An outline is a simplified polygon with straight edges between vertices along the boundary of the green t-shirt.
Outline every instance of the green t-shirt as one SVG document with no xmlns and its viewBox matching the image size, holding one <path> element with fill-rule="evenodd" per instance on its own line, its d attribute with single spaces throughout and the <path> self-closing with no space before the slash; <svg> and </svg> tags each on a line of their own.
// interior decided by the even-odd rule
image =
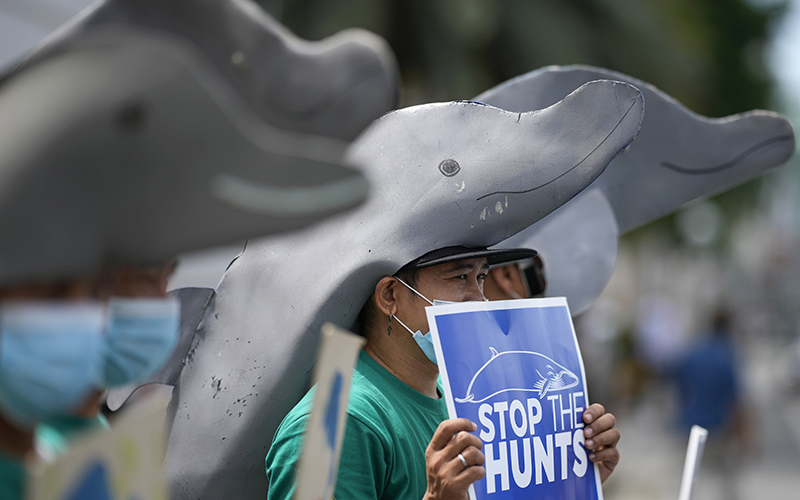
<svg viewBox="0 0 800 500">
<path fill-rule="evenodd" d="M 23 497 L 23 491 L 24 469 L 22 463 L 16 458 L 0 452 L 0 500 L 21 500 Z"/>
<path fill-rule="evenodd" d="M 412 389 L 389 372 L 362 350 L 353 375 L 348 410 L 348 416 L 334 497 L 342 499 L 422 499 L 427 487 L 425 451 L 438 425 L 448 417 L 444 398 L 432 399 Z M 313 388 L 286 416 L 278 429 L 266 458 L 266 469 L 269 482 L 268 500 L 290 500 L 294 491 L 294 477 L 302 446 L 303 436 L 313 401 Z"/>
</svg>

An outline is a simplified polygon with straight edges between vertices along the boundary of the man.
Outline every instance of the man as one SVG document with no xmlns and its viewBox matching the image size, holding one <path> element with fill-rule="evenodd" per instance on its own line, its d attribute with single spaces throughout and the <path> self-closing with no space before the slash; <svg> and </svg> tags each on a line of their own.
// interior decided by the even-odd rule
<svg viewBox="0 0 800 500">
<path fill-rule="evenodd" d="M 358 361 L 353 377 L 346 430 L 335 494 L 335 498 L 427 498 L 466 498 L 469 485 L 485 476 L 482 442 L 473 433 L 478 427 L 467 419 L 449 419 L 438 380 L 439 373 L 430 343 L 430 334 L 424 308 L 434 301 L 484 301 L 483 287 L 489 266 L 535 256 L 535 251 L 514 249 L 494 250 L 447 247 L 430 252 L 407 264 L 394 275 L 381 278 L 360 314 L 360 328 L 367 341 Z M 299 458 L 303 434 L 313 399 L 313 390 L 285 417 L 276 434 L 266 459 L 267 475 L 270 481 L 269 500 L 289 499 L 294 491 L 294 468 Z M 620 457 L 616 446 L 619 436 L 614 417 L 598 404 L 592 404 L 584 413 L 586 446 L 590 460 L 599 464 L 602 481 L 609 477 Z"/>
<path fill-rule="evenodd" d="M 167 357 L 176 340 L 179 308 L 176 300 L 167 298 L 166 285 L 176 265 L 172 261 L 160 266 L 115 266 L 90 276 L 0 287 L 0 428 L 0 499 L 22 498 L 24 472 L 20 460 L 35 447 L 46 458 L 65 451 L 67 441 L 73 436 L 108 424 L 99 412 L 104 387 L 131 382 L 147 375 Z"/>
<path fill-rule="evenodd" d="M 536 255 L 535 257 L 491 267 L 484 283 L 484 295 L 489 300 L 508 300 L 524 298 L 543 297 L 546 285 L 544 270 L 544 264 L 540 256 Z"/>
</svg>

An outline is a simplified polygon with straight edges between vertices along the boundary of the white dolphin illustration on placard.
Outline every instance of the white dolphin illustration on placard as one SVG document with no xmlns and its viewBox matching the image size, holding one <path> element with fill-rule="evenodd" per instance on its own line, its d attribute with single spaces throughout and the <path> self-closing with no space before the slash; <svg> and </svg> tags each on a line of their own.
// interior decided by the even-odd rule
<svg viewBox="0 0 800 500">
<path fill-rule="evenodd" d="M 456 398 L 455 401 L 459 403 L 480 403 L 506 391 L 516 391 L 537 392 L 539 399 L 543 399 L 548 392 L 554 392 L 564 390 L 578 385 L 579 379 L 573 372 L 547 356 L 540 353 L 529 351 L 513 351 L 499 352 L 491 346 L 492 357 L 475 374 L 470 382 L 464 398 Z M 474 395 L 474 387 L 476 382 L 481 383 L 492 378 L 491 371 L 499 371 L 506 372 L 510 361 L 514 358 L 522 358 L 512 362 L 524 367 L 530 365 L 539 377 L 532 387 L 507 387 L 494 391 L 479 399 Z M 504 357 L 501 362 L 495 363 L 500 357 Z"/>
</svg>

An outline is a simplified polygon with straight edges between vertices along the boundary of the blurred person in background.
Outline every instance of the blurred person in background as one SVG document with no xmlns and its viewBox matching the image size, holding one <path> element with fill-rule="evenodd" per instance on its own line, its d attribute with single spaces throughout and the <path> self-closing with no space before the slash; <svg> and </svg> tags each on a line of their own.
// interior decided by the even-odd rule
<svg viewBox="0 0 800 500">
<path fill-rule="evenodd" d="M 740 382 L 740 365 L 737 359 L 735 345 L 730 328 L 730 316 L 726 311 L 718 310 L 714 315 L 711 330 L 686 351 L 674 365 L 673 374 L 677 390 L 679 427 L 687 436 L 692 426 L 696 424 L 709 430 L 702 464 L 717 476 L 721 498 L 734 499 L 739 496 L 736 484 L 737 468 L 741 461 L 742 455 L 750 451 L 751 437 L 747 423 L 747 413 Z"/>
<path fill-rule="evenodd" d="M 160 367 L 170 354 L 177 340 L 179 321 L 179 303 L 166 295 L 167 280 L 175 268 L 174 260 L 159 266 L 113 266 L 92 276 L 46 282 L 12 285 L 0 288 L 0 500 L 22 498 L 24 493 L 22 458 L 34 448 L 44 457 L 51 457 L 65 451 L 69 439 L 78 434 L 109 425 L 99 411 L 105 387 L 124 384 L 142 379 Z"/>
<path fill-rule="evenodd" d="M 536 255 L 535 257 L 518 261 L 492 266 L 486 276 L 484 284 L 484 295 L 489 300 L 506 300 L 544 297 L 546 284 L 544 264 L 540 256 Z"/>
</svg>

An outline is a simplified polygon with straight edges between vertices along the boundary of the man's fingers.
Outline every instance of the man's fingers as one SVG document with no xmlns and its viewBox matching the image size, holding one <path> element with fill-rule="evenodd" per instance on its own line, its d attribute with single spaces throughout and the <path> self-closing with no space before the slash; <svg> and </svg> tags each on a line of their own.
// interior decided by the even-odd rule
<svg viewBox="0 0 800 500">
<path fill-rule="evenodd" d="M 620 456 L 618 449 L 614 448 L 605 448 L 598 451 L 594 451 L 589 454 L 590 461 L 595 462 L 602 462 L 606 464 L 611 471 L 618 464 Z"/>
<path fill-rule="evenodd" d="M 484 466 L 485 458 L 482 452 L 473 446 L 469 446 L 456 455 L 453 460 L 461 469 L 476 466 Z M 462 462 L 458 455 L 460 454 L 466 463 L 466 467 Z"/>
<path fill-rule="evenodd" d="M 464 431 L 465 435 L 471 436 L 468 432 L 474 432 L 477 428 L 476 424 L 465 418 L 458 418 L 456 419 L 449 419 L 444 421 L 439 425 L 432 438 L 428 448 L 432 451 L 439 451 L 443 449 L 452 441 L 455 435 Z M 452 456 L 459 452 L 455 451 Z"/>
<path fill-rule="evenodd" d="M 621 436 L 619 430 L 615 428 L 604 431 L 589 439 L 586 439 L 584 444 L 587 449 L 593 450 L 605 447 L 610 448 L 615 447 L 619 441 Z"/>
<path fill-rule="evenodd" d="M 479 480 L 484 478 L 486 473 L 484 466 L 471 466 L 463 471 L 457 476 L 457 480 L 466 487 Z"/>
<path fill-rule="evenodd" d="M 596 420 L 599 417 L 605 414 L 605 410 L 604 406 L 598 403 L 594 403 L 587 408 L 586 409 L 583 414 L 583 420 L 586 424 L 590 424 Z"/>
<path fill-rule="evenodd" d="M 586 439 L 591 439 L 611 429 L 615 428 L 616 420 L 613 414 L 608 413 L 594 419 L 592 425 L 587 425 L 584 429 L 584 435 Z"/>
<path fill-rule="evenodd" d="M 478 450 L 482 449 L 483 445 L 482 441 L 476 436 L 467 432 L 458 432 L 453 437 L 441 451 L 448 461 L 459 454 L 457 453 L 463 453 L 463 450 L 472 447 Z"/>
</svg>

